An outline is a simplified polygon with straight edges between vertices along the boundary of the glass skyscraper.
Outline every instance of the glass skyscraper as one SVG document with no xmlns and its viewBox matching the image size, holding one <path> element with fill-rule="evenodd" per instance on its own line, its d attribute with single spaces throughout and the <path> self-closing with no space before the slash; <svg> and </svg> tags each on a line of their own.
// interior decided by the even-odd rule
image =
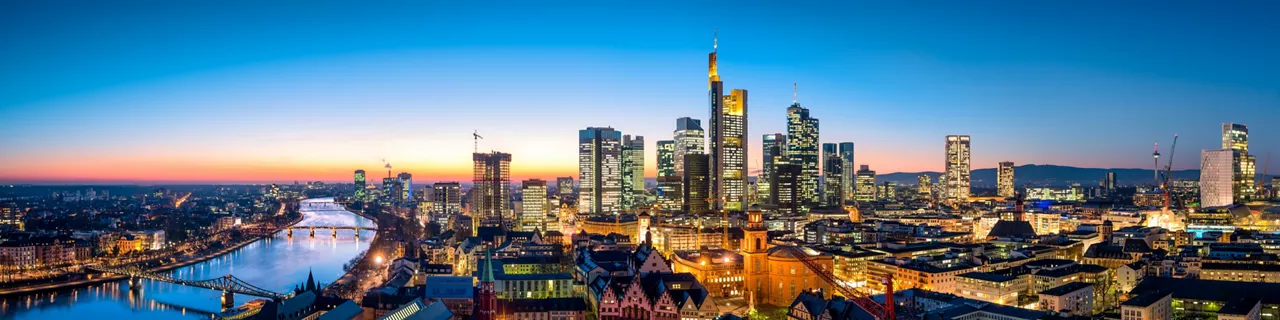
<svg viewBox="0 0 1280 320">
<path fill-rule="evenodd" d="M 970 137 L 967 135 L 947 135 L 945 145 L 946 153 L 945 172 L 940 182 L 943 186 L 944 199 L 954 202 L 967 202 L 970 195 L 970 168 Z"/>
<path fill-rule="evenodd" d="M 764 134 L 763 139 L 762 162 L 762 171 L 757 181 L 759 198 L 759 203 L 770 205 L 775 205 L 776 203 L 778 188 L 774 176 L 776 173 L 775 165 L 787 163 L 786 154 L 786 140 L 785 135 L 778 133 Z"/>
<path fill-rule="evenodd" d="M 823 200 L 822 204 L 825 206 L 839 206 L 843 205 L 843 189 L 842 185 L 843 175 L 843 159 L 839 156 L 838 144 L 834 143 L 827 143 L 822 144 L 823 168 L 822 166 L 823 175 Z"/>
<path fill-rule="evenodd" d="M 623 179 L 622 170 L 622 133 L 610 127 L 590 127 L 579 131 L 579 171 L 580 175 L 578 203 L 579 213 L 613 213 L 623 209 L 622 204 Z"/>
<path fill-rule="evenodd" d="M 787 110 L 788 129 L 786 141 L 788 162 L 800 166 L 801 173 L 798 180 L 800 189 L 798 202 L 802 208 L 810 208 L 820 203 L 820 197 L 818 193 L 819 167 L 819 120 L 810 116 L 809 110 L 802 107 L 797 103 L 793 103 Z"/>
</svg>

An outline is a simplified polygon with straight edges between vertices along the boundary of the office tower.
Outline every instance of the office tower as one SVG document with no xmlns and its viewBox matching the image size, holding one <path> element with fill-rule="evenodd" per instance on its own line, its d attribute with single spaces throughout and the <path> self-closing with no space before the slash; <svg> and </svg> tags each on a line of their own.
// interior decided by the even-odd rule
<svg viewBox="0 0 1280 320">
<path fill-rule="evenodd" d="M 843 177 L 843 159 L 840 157 L 837 144 L 833 143 L 824 143 L 822 146 L 823 165 L 822 169 L 823 175 L 823 200 L 822 204 L 825 206 L 839 206 L 843 205 L 842 193 L 844 189 L 841 184 Z"/>
<path fill-rule="evenodd" d="M 568 201 L 576 197 L 574 191 L 573 181 L 573 177 L 557 177 L 557 187 L 559 196 L 562 201 Z"/>
<path fill-rule="evenodd" d="M 622 133 L 610 127 L 590 127 L 579 132 L 579 169 L 580 175 L 578 203 L 579 213 L 591 213 L 595 214 L 612 213 L 622 210 L 622 189 L 623 185 L 622 166 Z"/>
<path fill-rule="evenodd" d="M 1234 157 L 1237 151 L 1229 149 L 1222 149 L 1218 150 L 1203 150 L 1201 155 L 1200 186 L 1200 195 L 1201 207 L 1213 207 L 1230 205 L 1234 203 L 1234 190 L 1235 185 L 1233 180 L 1239 167 Z"/>
<path fill-rule="evenodd" d="M 450 218 L 461 213 L 461 188 L 459 182 L 443 182 L 432 185 L 432 209 L 431 209 L 434 220 L 442 226 L 448 226 L 448 222 Z"/>
<path fill-rule="evenodd" d="M 530 179 L 522 182 L 522 209 L 520 221 L 521 230 L 525 231 L 544 230 L 542 226 L 543 221 L 547 213 L 547 181 L 539 179 Z"/>
<path fill-rule="evenodd" d="M 760 176 L 757 180 L 760 203 L 769 205 L 776 204 L 777 190 L 775 175 L 775 166 L 779 164 L 783 164 L 787 162 L 786 156 L 785 135 L 778 133 L 763 135 L 762 166 L 762 171 Z"/>
<path fill-rule="evenodd" d="M 472 218 L 483 220 L 485 225 L 501 224 L 504 216 L 508 216 L 511 210 L 509 202 L 511 197 L 510 172 L 511 155 L 507 153 L 495 152 L 488 153 L 473 153 L 473 187 L 470 200 L 472 210 L 471 214 Z"/>
<path fill-rule="evenodd" d="M 708 212 L 711 209 L 709 204 L 711 176 L 710 178 L 710 170 L 709 155 L 703 154 L 685 154 L 685 170 L 682 183 L 683 187 L 683 207 L 686 212 L 695 214 Z"/>
<path fill-rule="evenodd" d="M 633 209 L 640 206 L 640 202 L 644 199 L 644 164 L 644 141 L 642 136 L 623 135 L 622 150 L 622 209 L 625 210 Z"/>
<path fill-rule="evenodd" d="M 780 161 L 774 164 L 774 173 L 770 176 L 773 187 L 773 205 L 777 207 L 778 212 L 785 214 L 795 214 L 799 212 L 800 182 L 800 178 L 802 174 L 801 166 Z"/>
<path fill-rule="evenodd" d="M 859 170 L 856 173 L 857 197 L 857 202 L 870 202 L 876 200 L 877 196 L 876 173 L 875 171 L 870 170 L 868 165 L 861 165 Z"/>
<path fill-rule="evenodd" d="M 877 198 L 883 200 L 888 201 L 892 201 L 896 199 L 896 183 L 891 181 L 887 181 L 882 184 L 878 190 Z"/>
<path fill-rule="evenodd" d="M 1243 202 L 1250 198 L 1255 192 L 1255 156 L 1249 155 L 1248 144 L 1248 128 L 1245 124 L 1225 123 L 1222 126 L 1222 149 L 1233 150 L 1233 161 L 1236 162 L 1233 180 L 1233 196 L 1236 202 Z"/>
<path fill-rule="evenodd" d="M 854 142 L 841 142 L 839 145 L 839 151 L 842 162 L 841 186 L 842 188 L 842 204 L 851 203 L 856 196 L 856 178 L 854 152 Z"/>
<path fill-rule="evenodd" d="M 397 180 L 401 189 L 399 201 L 404 202 L 408 202 L 412 194 L 412 175 L 406 172 L 398 173 Z"/>
<path fill-rule="evenodd" d="M 819 120 L 810 116 L 808 109 L 802 107 L 797 103 L 793 103 L 787 110 L 788 128 L 786 145 L 788 162 L 801 166 L 800 187 L 800 197 L 797 201 L 801 207 L 807 209 L 819 203 L 818 185 L 819 165 Z"/>
<path fill-rule="evenodd" d="M 945 172 L 943 178 L 941 178 L 943 185 L 944 199 L 954 202 L 967 202 L 970 192 L 970 137 L 967 135 L 947 135 L 945 144 L 946 154 Z"/>
<path fill-rule="evenodd" d="M 714 209 L 737 211 L 746 210 L 747 168 L 746 164 L 747 154 L 746 136 L 747 120 L 747 91 L 742 89 L 733 89 L 729 95 L 723 96 L 721 103 L 712 105 L 711 133 L 709 137 L 712 172 L 712 196 Z"/>
<path fill-rule="evenodd" d="M 15 203 L 6 201 L 7 202 L 0 202 L 0 226 L 7 226 L 0 229 L 7 228 L 18 231 L 24 231 L 25 229 L 20 212 L 20 210 Z"/>
<path fill-rule="evenodd" d="M 1116 172 L 1107 172 L 1105 177 L 1103 186 L 1107 193 L 1108 194 L 1114 194 L 1117 188 L 1116 177 Z"/>
<path fill-rule="evenodd" d="M 1007 198 L 1015 196 L 1014 185 L 1014 163 L 1009 161 L 999 162 L 997 182 L 997 194 L 998 196 Z"/>
<path fill-rule="evenodd" d="M 701 124 L 700 120 L 687 117 L 683 117 L 676 120 L 677 127 L 673 134 L 675 141 L 674 161 L 677 176 L 683 176 L 685 155 L 690 154 L 704 154 L 705 134 Z"/>
<path fill-rule="evenodd" d="M 398 192 L 397 181 L 395 178 L 387 177 L 383 179 L 381 200 L 385 202 L 391 199 L 396 199 L 396 193 Z"/>
<path fill-rule="evenodd" d="M 657 177 L 666 177 L 677 176 L 675 168 L 675 162 L 674 158 L 675 144 L 675 140 L 661 140 L 656 142 L 657 148 Z"/>
<path fill-rule="evenodd" d="M 930 197 L 932 194 L 932 181 L 931 177 L 926 174 L 922 174 L 918 176 L 917 193 L 922 197 Z"/>
<path fill-rule="evenodd" d="M 364 170 L 356 170 L 354 173 L 354 185 L 355 189 L 354 194 L 354 198 L 359 201 L 363 201 L 365 195 L 366 183 L 366 174 Z"/>
</svg>

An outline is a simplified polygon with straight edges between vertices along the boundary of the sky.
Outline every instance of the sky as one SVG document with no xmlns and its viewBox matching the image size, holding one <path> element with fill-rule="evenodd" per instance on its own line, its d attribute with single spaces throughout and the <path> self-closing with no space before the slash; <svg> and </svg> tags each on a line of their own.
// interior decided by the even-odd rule
<svg viewBox="0 0 1280 320">
<path fill-rule="evenodd" d="M 19 1 L 0 3 L 0 183 L 254 183 L 302 180 L 349 181 L 355 168 L 380 178 L 384 161 L 424 182 L 470 179 L 473 132 L 479 132 L 478 150 L 511 152 L 513 180 L 577 175 L 577 129 L 603 125 L 646 138 L 648 176 L 655 176 L 655 141 L 670 139 L 678 117 L 708 118 L 707 56 L 718 33 L 719 73 L 727 89 L 747 89 L 751 171 L 759 171 L 761 135 L 785 131 L 785 110 L 794 96 L 820 120 L 821 142 L 855 142 L 855 162 L 882 173 L 942 170 L 946 134 L 971 134 L 973 169 L 994 167 L 998 161 L 1110 168 L 1151 168 L 1151 146 L 1158 141 L 1164 154 L 1176 133 L 1179 137 L 1174 169 L 1198 168 L 1199 150 L 1219 148 L 1222 122 L 1249 124 L 1252 153 L 1263 163 L 1267 153 L 1280 150 L 1280 52 L 1278 2 L 1108 1 L 891 1 L 585 2 L 425 1 L 403 2 L 256 1 L 183 2 L 161 1 Z"/>
</svg>

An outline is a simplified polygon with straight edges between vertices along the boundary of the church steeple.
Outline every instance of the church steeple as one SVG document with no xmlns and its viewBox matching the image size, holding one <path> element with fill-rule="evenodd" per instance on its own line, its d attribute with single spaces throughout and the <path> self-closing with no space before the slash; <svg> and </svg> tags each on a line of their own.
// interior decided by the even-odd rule
<svg viewBox="0 0 1280 320">
<path fill-rule="evenodd" d="M 478 292 L 479 299 L 479 303 L 476 304 L 477 312 L 476 320 L 495 320 L 496 302 L 496 292 L 494 288 L 494 281 L 492 259 L 490 250 L 486 249 L 484 262 L 481 273 L 480 284 Z"/>
<path fill-rule="evenodd" d="M 309 270 L 308 275 L 308 277 L 305 286 L 305 290 L 308 291 L 313 291 L 317 290 L 315 281 L 311 270 Z"/>
</svg>

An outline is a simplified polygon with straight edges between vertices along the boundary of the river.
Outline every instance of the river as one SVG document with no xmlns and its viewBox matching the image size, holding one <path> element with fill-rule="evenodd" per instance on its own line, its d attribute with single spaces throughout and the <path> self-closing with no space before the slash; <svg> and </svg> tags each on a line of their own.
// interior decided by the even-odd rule
<svg viewBox="0 0 1280 320">
<path fill-rule="evenodd" d="M 306 229 L 298 229 L 291 238 L 283 231 L 218 257 L 188 266 L 168 271 L 174 277 L 182 279 L 210 279 L 230 274 L 258 287 L 279 292 L 286 292 L 307 280 L 308 272 L 312 272 L 317 282 L 326 283 L 334 281 L 344 274 L 342 266 L 368 248 L 375 231 L 361 231 L 358 238 L 353 230 L 340 230 L 336 239 L 328 229 L 318 230 L 314 239 Z M 141 280 L 139 291 L 132 292 L 126 280 L 52 292 L 12 297 L 0 300 L 0 319 L 208 319 L 207 312 L 217 312 L 221 309 L 220 292 L 212 290 L 147 280 Z M 297 226 L 375 226 L 371 221 L 342 210 L 328 199 L 308 199 L 301 204 L 304 219 Z M 239 304 L 258 298 L 253 296 L 236 295 L 235 302 Z"/>
</svg>

